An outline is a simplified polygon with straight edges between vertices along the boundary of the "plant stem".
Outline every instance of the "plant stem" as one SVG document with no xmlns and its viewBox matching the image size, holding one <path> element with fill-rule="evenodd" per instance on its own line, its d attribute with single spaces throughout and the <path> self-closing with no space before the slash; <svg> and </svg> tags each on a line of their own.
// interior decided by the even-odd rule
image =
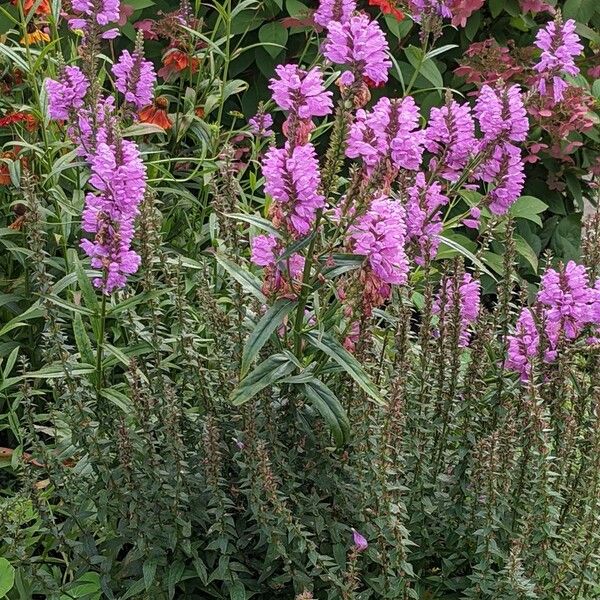
<svg viewBox="0 0 600 600">
<path fill-rule="evenodd" d="M 105 333 L 106 309 L 106 294 L 102 293 L 102 299 L 100 317 L 100 325 L 97 342 L 96 372 L 96 390 L 99 398 L 103 383 L 103 371 L 102 367 L 103 353 L 103 348 Z"/>
</svg>

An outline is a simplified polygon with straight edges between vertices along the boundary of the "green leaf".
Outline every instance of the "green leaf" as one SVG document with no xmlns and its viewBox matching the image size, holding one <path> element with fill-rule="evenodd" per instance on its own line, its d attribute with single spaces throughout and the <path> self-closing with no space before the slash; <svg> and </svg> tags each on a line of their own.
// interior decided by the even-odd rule
<svg viewBox="0 0 600 600">
<path fill-rule="evenodd" d="M 146 590 L 149 590 L 154 580 L 156 572 L 157 566 L 157 560 L 154 558 L 145 560 L 142 567 L 144 582 Z"/>
<path fill-rule="evenodd" d="M 537 198 L 532 196 L 522 196 L 510 207 L 509 212 L 513 217 L 527 219 L 538 224 L 541 228 L 542 224 L 541 218 L 537 215 L 544 212 L 549 206 Z"/>
<path fill-rule="evenodd" d="M 9 562 L 6 558 L 0 557 L 0 597 L 5 597 L 8 593 L 13 587 L 15 578 L 15 569 Z"/>
<path fill-rule="evenodd" d="M 93 351 L 91 342 L 86 331 L 81 315 L 77 313 L 73 320 L 73 328 L 76 344 L 81 356 L 82 361 L 93 365 L 95 361 L 95 356 Z"/>
<path fill-rule="evenodd" d="M 279 238 L 281 237 L 280 232 L 273 226 L 271 221 L 255 215 L 248 215 L 241 213 L 232 213 L 224 215 L 226 216 L 240 221 L 246 222 Z"/>
<path fill-rule="evenodd" d="M 223 256 L 215 253 L 215 258 L 220 265 L 237 281 L 241 284 L 244 289 L 255 296 L 261 303 L 266 304 L 267 300 L 261 289 L 261 283 L 253 274 L 239 266 Z"/>
<path fill-rule="evenodd" d="M 535 252 L 528 243 L 521 235 L 515 234 L 514 237 L 516 251 L 527 260 L 531 265 L 534 271 L 537 273 L 538 267 L 538 258 Z"/>
<path fill-rule="evenodd" d="M 238 387 L 234 391 L 231 396 L 231 400 L 234 405 L 238 406 L 245 403 L 262 390 L 289 375 L 293 370 L 299 366 L 298 362 L 290 352 L 285 352 L 273 355 L 261 363 L 239 383 Z"/>
<path fill-rule="evenodd" d="M 68 593 L 61 596 L 61 600 L 66 600 L 72 598 L 84 598 L 87 600 L 99 600 L 102 592 L 100 582 L 100 574 L 93 572 L 87 572 L 71 584 L 67 589 Z"/>
<path fill-rule="evenodd" d="M 130 414 L 132 409 L 131 402 L 130 398 L 125 394 L 113 389 L 108 388 L 101 390 L 100 395 L 122 410 L 126 414 Z"/>
<path fill-rule="evenodd" d="M 414 46 L 405 47 L 405 53 L 409 61 L 415 70 L 437 88 L 443 88 L 444 85 L 442 76 L 434 61 L 423 56 L 422 50 Z"/>
<path fill-rule="evenodd" d="M 230 600 L 246 600 L 247 596 L 245 587 L 243 583 L 238 579 L 229 587 Z"/>
<path fill-rule="evenodd" d="M 339 400 L 335 395 L 330 388 L 316 378 L 313 378 L 308 382 L 300 384 L 301 389 L 306 397 L 320 414 L 330 428 L 335 441 L 338 446 L 342 446 L 348 440 L 350 432 L 350 423 L 348 417 Z"/>
<path fill-rule="evenodd" d="M 283 49 L 285 49 L 288 38 L 288 30 L 277 21 L 265 23 L 260 29 L 258 35 L 260 40 L 264 45 L 265 50 L 274 58 L 280 54 Z"/>
<path fill-rule="evenodd" d="M 380 404 L 385 404 L 378 390 L 355 357 L 348 352 L 338 341 L 326 334 L 321 335 L 316 332 L 309 332 L 303 335 L 308 340 L 310 344 L 322 351 L 331 358 L 354 379 L 357 384 L 373 399 Z"/>
<path fill-rule="evenodd" d="M 441 241 L 440 248 L 445 245 L 456 251 L 466 257 L 482 271 L 491 277 L 496 281 L 496 278 L 481 260 L 477 258 L 474 254 L 454 239 L 452 239 L 446 232 L 440 236 Z"/>
<path fill-rule="evenodd" d="M 60 365 L 49 365 L 37 371 L 29 372 L 25 375 L 25 378 L 44 379 L 51 379 L 62 378 L 66 376 L 64 366 Z M 95 371 L 95 367 L 90 364 L 80 363 L 67 366 L 69 374 L 74 377 L 91 373 Z"/>
<path fill-rule="evenodd" d="M 276 301 L 262 317 L 250 335 L 244 347 L 242 356 L 241 367 L 241 377 L 245 376 L 251 364 L 271 335 L 281 324 L 285 318 L 298 303 L 295 301 L 282 299 Z"/>
</svg>

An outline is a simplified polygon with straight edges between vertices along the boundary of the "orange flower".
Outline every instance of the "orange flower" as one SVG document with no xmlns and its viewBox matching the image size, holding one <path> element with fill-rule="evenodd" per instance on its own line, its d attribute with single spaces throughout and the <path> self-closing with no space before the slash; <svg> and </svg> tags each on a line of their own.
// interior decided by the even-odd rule
<svg viewBox="0 0 600 600">
<path fill-rule="evenodd" d="M 404 14 L 397 8 L 395 0 L 368 0 L 369 5 L 378 7 L 384 14 L 388 14 L 394 17 L 396 20 L 401 21 L 404 19 Z"/>
<path fill-rule="evenodd" d="M 186 53 L 179 49 L 173 48 L 166 53 L 163 57 L 163 67 L 158 71 L 158 75 L 167 80 L 188 68 L 194 73 L 199 69 L 199 61 L 196 57 L 191 57 Z"/>
<path fill-rule="evenodd" d="M 34 131 L 37 129 L 38 123 L 37 119 L 32 115 L 22 111 L 11 113 L 1 118 L 0 119 L 0 127 L 7 127 L 15 123 L 24 122 L 25 126 L 28 131 Z"/>
<path fill-rule="evenodd" d="M 42 0 L 36 10 L 35 13 L 39 15 L 46 15 L 51 13 L 51 8 L 49 0 Z M 29 13 L 35 4 L 37 0 L 24 0 L 23 7 L 25 14 Z M 16 6 L 18 1 L 19 0 L 12 0 L 12 4 Z"/>
<path fill-rule="evenodd" d="M 10 184 L 11 180 L 9 167 L 6 161 L 0 160 L 0 184 L 5 186 Z M 6 152 L 0 153 L 0 159 L 7 159 L 14 160 L 16 156 L 15 150 Z"/>
<path fill-rule="evenodd" d="M 168 101 L 165 97 L 161 96 L 156 98 L 152 104 L 146 106 L 140 110 L 139 115 L 140 122 L 145 123 L 149 123 L 161 127 L 165 130 L 171 129 L 172 125 L 167 113 Z"/>
<path fill-rule="evenodd" d="M 199 106 L 201 107 L 196 107 L 195 111 L 195 115 L 201 119 L 203 119 L 205 115 L 205 111 L 204 107 L 203 107 Z"/>
<path fill-rule="evenodd" d="M 39 43 L 46 43 L 50 42 L 50 37 L 47 33 L 37 28 L 32 22 L 28 27 L 27 32 L 25 36 L 21 38 L 20 43 L 24 45 L 33 45 Z"/>
</svg>

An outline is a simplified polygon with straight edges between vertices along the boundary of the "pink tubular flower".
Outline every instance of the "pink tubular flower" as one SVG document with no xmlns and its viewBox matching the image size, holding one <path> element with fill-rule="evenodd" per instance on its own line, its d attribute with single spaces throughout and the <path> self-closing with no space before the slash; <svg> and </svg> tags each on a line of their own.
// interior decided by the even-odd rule
<svg viewBox="0 0 600 600">
<path fill-rule="evenodd" d="M 363 535 L 353 528 L 352 529 L 354 546 L 358 552 L 364 552 L 368 547 L 368 543 L 366 539 Z"/>
<path fill-rule="evenodd" d="M 379 197 L 372 201 L 369 210 L 350 227 L 348 232 L 353 254 L 366 256 L 373 272 L 382 281 L 389 284 L 406 284 L 409 267 L 404 245 L 406 232 L 404 208 L 399 203 L 384 197 Z"/>
<path fill-rule="evenodd" d="M 253 117 L 248 120 L 250 130 L 255 136 L 260 137 L 267 137 L 273 133 L 270 128 L 273 124 L 273 119 L 271 115 L 263 112 L 259 112 Z"/>
<path fill-rule="evenodd" d="M 514 85 L 507 89 L 497 91 L 487 85 L 483 85 L 479 93 L 475 106 L 474 111 L 484 136 L 483 145 L 493 142 L 505 141 L 520 142 L 525 141 L 529 129 L 529 125 L 519 86 Z"/>
<path fill-rule="evenodd" d="M 583 51 L 579 36 L 575 33 L 576 23 L 573 19 L 569 19 L 563 24 L 557 19 L 548 23 L 545 28 L 539 30 L 536 37 L 535 45 L 542 50 L 539 62 L 534 67 L 539 74 L 538 90 L 542 96 L 546 94 L 548 83 L 551 84 L 554 101 L 558 102 L 563 98 L 563 94 L 568 85 L 560 76 L 564 74 L 575 76 L 579 73 L 579 68 L 575 65 L 574 58 Z"/>
<path fill-rule="evenodd" d="M 489 194 L 490 202 L 489 208 L 493 213 L 498 215 L 505 214 L 513 203 L 518 199 L 523 188 L 525 178 L 524 173 L 524 167 L 521 155 L 521 150 L 510 143 L 497 145 L 493 150 L 492 156 L 481 166 L 480 176 L 483 181 L 494 184 L 494 187 Z"/>
<path fill-rule="evenodd" d="M 66 120 L 70 118 L 71 113 L 82 108 L 85 96 L 89 87 L 89 82 L 81 70 L 75 66 L 67 66 L 62 76 L 59 81 L 51 80 L 46 80 L 46 88 L 48 96 L 48 111 L 51 118 L 58 120 Z"/>
<path fill-rule="evenodd" d="M 313 18 L 316 23 L 324 27 L 328 27 L 331 21 L 343 23 L 348 21 L 356 9 L 356 0 L 320 0 L 319 7 L 314 14 Z"/>
<path fill-rule="evenodd" d="M 416 20 L 420 21 L 427 16 L 435 16 L 452 19 L 452 12 L 450 8 L 451 4 L 451 0 L 410 0 L 410 4 L 413 16 Z"/>
<path fill-rule="evenodd" d="M 377 23 L 371 20 L 364 14 L 352 16 L 346 23 L 334 22 L 329 23 L 329 33 L 322 46 L 323 55 L 333 63 L 344 65 L 355 75 L 366 77 L 375 84 L 381 84 L 387 82 L 388 72 L 392 65 L 391 60 L 387 57 L 388 46 L 385 36 Z"/>
<path fill-rule="evenodd" d="M 432 108 L 428 126 L 425 132 L 425 146 L 427 150 L 437 156 L 443 154 L 443 164 L 439 166 L 442 176 L 451 181 L 456 181 L 467 163 L 471 154 L 475 148 L 474 124 L 468 104 L 460 105 L 455 101 L 439 108 Z M 437 164 L 437 158 L 432 166 Z"/>
<path fill-rule="evenodd" d="M 251 244 L 251 259 L 253 263 L 259 266 L 269 266 L 275 264 L 276 260 L 275 253 L 275 249 L 278 243 L 277 238 L 273 235 L 258 235 L 253 238 Z"/>
<path fill-rule="evenodd" d="M 357 111 L 356 119 L 350 130 L 346 152 L 347 156 L 351 158 L 361 157 L 370 171 L 380 160 L 389 156 L 395 167 L 416 170 L 420 167 L 422 157 L 424 133 L 418 130 L 419 112 L 413 98 L 409 96 L 401 100 L 391 100 L 386 97 L 382 97 L 370 112 L 362 110 Z"/>
<path fill-rule="evenodd" d="M 420 172 L 416 178 L 415 185 L 408 189 L 408 200 L 406 204 L 406 215 L 407 239 L 416 245 L 417 249 L 415 260 L 418 265 L 423 265 L 434 257 L 440 244 L 439 234 L 442 230 L 441 214 L 439 209 L 448 203 L 449 199 L 441 193 L 441 185 L 437 182 L 427 185 L 424 173 Z"/>
<path fill-rule="evenodd" d="M 459 285 L 456 293 L 454 287 L 454 281 L 450 278 L 446 278 L 443 283 L 443 289 L 445 290 L 444 307 L 444 312 L 447 320 L 457 303 L 460 305 L 460 324 L 458 346 L 462 348 L 467 347 L 470 341 L 470 335 L 469 327 L 478 319 L 480 308 L 480 302 L 481 286 L 479 281 L 472 278 L 471 273 L 464 273 L 462 281 Z M 434 313 L 441 313 L 442 293 L 437 296 L 433 309 Z"/>
<path fill-rule="evenodd" d="M 97 3 L 91 0 L 72 0 L 72 8 L 78 12 L 94 18 L 99 25 L 104 26 L 112 22 L 118 22 L 120 17 L 120 0 L 101 0 Z"/>
<path fill-rule="evenodd" d="M 315 116 L 324 116 L 330 114 L 333 108 L 331 92 L 324 89 L 322 72 L 316 67 L 307 72 L 296 65 L 291 64 L 276 66 L 277 77 L 271 79 L 269 86 L 273 94 L 273 99 L 280 108 L 295 113 L 300 119 L 309 119 Z"/>
<path fill-rule="evenodd" d="M 138 213 L 138 207 L 144 196 L 146 185 L 146 172 L 136 144 L 126 139 L 110 146 L 105 143 L 99 143 L 95 149 L 95 154 L 89 158 L 92 169 L 90 184 L 96 188 L 96 193 L 87 193 L 86 204 L 82 217 L 82 226 L 84 231 L 95 234 L 95 240 L 82 239 L 81 246 L 91 259 L 92 267 L 104 270 L 104 277 L 95 280 L 94 284 L 108 294 L 125 285 L 127 276 L 137 271 L 140 263 L 140 256 L 130 248 L 134 233 L 134 220 Z"/>
<path fill-rule="evenodd" d="M 537 299 L 544 307 L 546 332 L 550 346 L 547 360 L 553 360 L 561 335 L 567 340 L 572 340 L 577 337 L 585 325 L 592 321 L 591 306 L 595 299 L 593 291 L 589 286 L 589 282 L 586 270 L 583 265 L 578 265 L 573 261 L 569 261 L 566 266 L 559 271 L 548 269 L 542 277 Z"/>
<path fill-rule="evenodd" d="M 506 363 L 506 367 L 511 370 L 517 371 L 520 375 L 521 381 L 525 382 L 529 381 L 531 375 L 532 361 L 538 353 L 540 340 L 540 336 L 531 311 L 529 308 L 524 308 L 521 313 L 517 322 L 514 333 L 508 336 L 508 354 Z"/>
<path fill-rule="evenodd" d="M 126 101 L 134 105 L 138 110 L 151 103 L 153 96 L 153 88 L 156 81 L 156 74 L 153 66 L 151 62 L 144 59 L 142 53 L 137 51 L 132 54 L 127 50 L 123 50 L 118 62 L 113 65 L 112 70 L 115 77 L 115 88 L 125 96 Z"/>
<path fill-rule="evenodd" d="M 320 184 L 320 176 L 318 162 L 314 146 L 310 143 L 303 146 L 295 146 L 292 150 L 289 145 L 280 149 L 273 147 L 266 154 L 262 164 L 265 181 L 265 192 L 284 206 L 286 215 L 290 219 L 292 232 L 302 235 L 306 235 L 315 219 L 316 211 L 325 206 L 325 199 L 318 191 Z"/>
</svg>

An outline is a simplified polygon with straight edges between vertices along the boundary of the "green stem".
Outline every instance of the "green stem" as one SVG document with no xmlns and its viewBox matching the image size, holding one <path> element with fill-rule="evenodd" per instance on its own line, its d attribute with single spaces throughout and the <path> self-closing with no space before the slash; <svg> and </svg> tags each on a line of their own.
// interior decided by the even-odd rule
<svg viewBox="0 0 600 600">
<path fill-rule="evenodd" d="M 106 309 L 106 294 L 102 293 L 102 299 L 100 317 L 100 326 L 97 341 L 96 373 L 96 390 L 99 397 L 103 382 L 103 370 L 102 366 L 103 354 L 103 348 L 105 333 Z"/>
</svg>

